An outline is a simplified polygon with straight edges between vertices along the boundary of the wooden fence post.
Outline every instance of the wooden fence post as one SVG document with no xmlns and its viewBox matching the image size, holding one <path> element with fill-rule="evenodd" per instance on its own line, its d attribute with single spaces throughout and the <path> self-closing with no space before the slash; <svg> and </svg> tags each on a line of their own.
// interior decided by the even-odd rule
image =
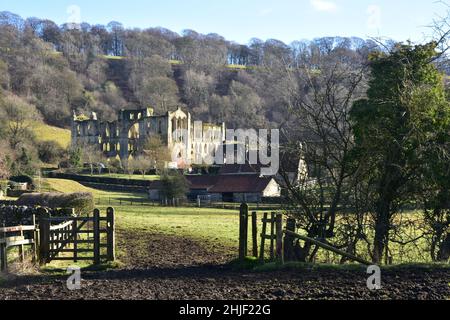
<svg viewBox="0 0 450 320">
<path fill-rule="evenodd" d="M 77 220 L 73 220 L 71 228 L 72 232 L 73 246 L 73 261 L 76 262 L 78 261 L 78 256 L 77 252 L 78 246 L 78 234 L 77 230 L 78 228 L 78 224 Z M 89 237 L 89 234 L 88 235 Z"/>
<path fill-rule="evenodd" d="M 7 271 L 8 267 L 7 254 L 6 243 L 0 243 L 0 271 Z"/>
<path fill-rule="evenodd" d="M 273 261 L 275 257 L 275 223 L 276 215 L 273 211 L 271 214 L 271 220 L 270 224 L 271 228 L 270 241 L 270 259 Z"/>
<path fill-rule="evenodd" d="M 262 223 L 263 223 L 262 228 L 261 238 L 260 249 L 260 256 L 259 258 L 261 263 L 264 263 L 265 246 L 265 242 L 267 227 L 267 223 L 268 213 L 264 213 Z"/>
<path fill-rule="evenodd" d="M 38 257 L 39 239 L 39 229 L 36 223 L 36 216 L 34 213 L 32 216 L 32 223 L 35 227 L 35 231 L 33 232 L 33 236 L 34 240 L 32 248 L 33 252 L 33 258 L 32 262 L 35 263 L 39 262 L 38 261 Z"/>
<path fill-rule="evenodd" d="M 48 220 L 50 216 L 47 210 L 42 208 L 43 209 L 38 209 L 40 210 L 39 219 L 39 226 L 40 242 L 39 240 L 40 247 L 39 251 L 40 251 L 39 257 L 41 266 L 49 262 L 50 239 L 50 221 Z"/>
<path fill-rule="evenodd" d="M 253 252 L 253 256 L 257 258 L 258 256 L 258 248 L 257 237 L 258 239 L 257 230 L 257 212 L 252 212 L 252 236 Z"/>
<path fill-rule="evenodd" d="M 241 261 L 245 260 L 246 256 L 247 256 L 248 238 L 248 205 L 244 203 L 243 203 L 240 208 L 240 220 L 239 241 L 239 258 Z"/>
<path fill-rule="evenodd" d="M 19 259 L 22 264 L 25 260 L 24 245 L 21 245 L 18 247 L 19 251 Z M 22 229 L 20 232 L 20 237 L 24 239 L 24 233 Z"/>
<path fill-rule="evenodd" d="M 94 233 L 94 264 L 99 266 L 100 262 L 100 213 L 99 209 L 95 209 L 93 215 L 94 219 L 93 223 Z"/>
<path fill-rule="evenodd" d="M 295 238 L 288 234 L 286 234 L 284 238 L 284 257 L 285 261 L 291 261 L 295 260 L 294 248 L 294 244 Z M 296 220 L 292 218 L 288 218 L 286 224 L 286 231 L 290 231 L 295 233 L 296 229 Z"/>
<path fill-rule="evenodd" d="M 276 219 L 276 259 L 277 263 L 282 264 L 284 263 L 283 252 L 283 219 L 282 214 L 277 214 Z"/>
<path fill-rule="evenodd" d="M 107 209 L 107 253 L 108 261 L 115 261 L 115 213 L 114 208 L 111 207 Z"/>
</svg>

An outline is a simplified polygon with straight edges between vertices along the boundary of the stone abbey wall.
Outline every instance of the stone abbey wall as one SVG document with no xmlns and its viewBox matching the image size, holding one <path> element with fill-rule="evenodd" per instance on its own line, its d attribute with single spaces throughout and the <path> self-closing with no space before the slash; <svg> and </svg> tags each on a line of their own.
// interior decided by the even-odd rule
<svg viewBox="0 0 450 320">
<path fill-rule="evenodd" d="M 119 157 L 124 161 L 131 156 L 139 155 L 143 150 L 143 146 L 150 136 L 159 136 L 170 151 L 175 150 L 184 150 L 179 155 L 176 161 L 179 167 L 183 167 L 183 163 L 189 162 L 194 159 L 183 159 L 183 155 L 194 157 L 194 150 L 200 150 L 205 154 L 213 149 L 217 150 L 220 145 L 217 141 L 225 142 L 225 124 L 202 124 L 201 139 L 194 139 L 194 123 L 190 114 L 183 111 L 179 108 L 175 111 L 162 115 L 154 115 L 152 108 L 136 110 L 120 110 L 118 120 L 113 122 L 101 122 L 94 112 L 88 117 L 74 115 L 71 128 L 72 146 L 81 145 L 90 145 L 98 147 L 108 158 Z M 176 129 L 186 130 L 189 141 L 184 141 L 184 137 L 176 133 Z M 215 139 L 206 133 L 213 132 Z M 199 134 L 197 127 L 195 133 Z"/>
</svg>

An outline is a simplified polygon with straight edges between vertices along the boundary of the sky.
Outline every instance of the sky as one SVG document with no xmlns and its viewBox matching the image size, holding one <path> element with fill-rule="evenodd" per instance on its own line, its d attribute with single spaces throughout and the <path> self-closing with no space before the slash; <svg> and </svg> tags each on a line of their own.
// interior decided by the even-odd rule
<svg viewBox="0 0 450 320">
<path fill-rule="evenodd" d="M 106 24 L 113 20 L 121 22 L 128 28 L 164 27 L 179 33 L 185 29 L 191 29 L 201 33 L 217 33 L 229 40 L 244 44 L 252 38 L 269 39 L 277 39 L 287 43 L 297 40 L 312 39 L 325 36 L 354 36 L 363 38 L 376 37 L 390 38 L 399 41 L 421 42 L 427 39 L 432 21 L 440 16 L 445 16 L 448 8 L 436 0 L 222 0 L 119 0 L 1 0 L 0 11 L 10 11 L 25 17 L 49 18 L 59 24 L 70 22 L 87 22 L 91 24 Z M 450 4 L 450 0 L 444 0 L 443 2 Z"/>
</svg>

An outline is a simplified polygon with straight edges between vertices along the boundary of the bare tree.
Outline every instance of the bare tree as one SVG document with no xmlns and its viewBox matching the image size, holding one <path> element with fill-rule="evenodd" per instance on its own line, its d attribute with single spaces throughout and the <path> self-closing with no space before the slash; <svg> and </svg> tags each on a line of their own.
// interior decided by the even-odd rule
<svg viewBox="0 0 450 320">
<path fill-rule="evenodd" d="M 87 144 L 83 144 L 80 146 L 81 150 L 81 157 L 84 164 L 88 164 L 90 168 L 90 173 L 92 177 L 94 175 L 94 171 L 96 166 L 99 167 L 101 161 L 105 159 L 103 154 L 99 146 L 95 145 Z"/>
<path fill-rule="evenodd" d="M 0 141 L 0 150 L 3 150 L 0 154 L 0 179 L 8 179 L 10 175 L 10 170 L 8 162 L 9 159 L 7 158 L 12 156 L 12 150 L 10 150 L 9 144 L 5 141 Z"/>
<path fill-rule="evenodd" d="M 133 162 L 132 166 L 134 166 L 141 174 L 143 179 L 145 179 L 146 172 L 147 173 L 150 169 L 151 160 L 147 157 L 148 156 L 142 155 L 136 158 L 131 160 Z"/>
<path fill-rule="evenodd" d="M 350 112 L 353 102 L 364 95 L 367 69 L 366 59 L 359 57 L 346 57 L 330 53 L 321 57 L 312 56 L 315 61 L 305 60 L 296 68 L 286 68 L 286 74 L 290 80 L 289 95 L 286 100 L 292 118 L 282 127 L 286 142 L 284 149 L 285 159 L 292 160 L 302 158 L 307 165 L 307 173 L 294 182 L 288 174 L 286 162 L 281 164 L 281 173 L 289 194 L 289 204 L 288 211 L 297 219 L 299 228 L 306 232 L 308 236 L 328 242 L 335 238 L 333 245 L 355 253 L 357 241 L 361 239 L 360 218 L 354 210 L 355 218 L 347 221 L 353 240 L 347 237 L 336 240 L 337 214 L 348 211 L 351 207 L 352 192 L 357 184 L 360 168 L 359 163 L 353 163 L 350 156 L 354 144 L 350 120 Z M 296 253 L 300 260 L 313 261 L 319 249 L 308 242 L 303 245 L 297 244 Z"/>
<path fill-rule="evenodd" d="M 40 120 L 40 117 L 35 107 L 17 96 L 11 95 L 7 95 L 3 100 L 0 106 L 0 111 L 3 115 L 2 118 L 6 120 L 6 134 L 9 140 L 12 149 L 16 149 L 20 143 L 25 142 L 26 139 L 30 137 L 30 128 L 34 125 L 34 121 Z"/>
<path fill-rule="evenodd" d="M 171 156 L 167 146 L 164 145 L 160 136 L 153 136 L 148 138 L 144 145 L 144 150 L 145 158 L 149 160 L 149 168 L 156 170 L 158 172 L 162 172 L 165 168 L 166 162 L 171 161 Z"/>
</svg>

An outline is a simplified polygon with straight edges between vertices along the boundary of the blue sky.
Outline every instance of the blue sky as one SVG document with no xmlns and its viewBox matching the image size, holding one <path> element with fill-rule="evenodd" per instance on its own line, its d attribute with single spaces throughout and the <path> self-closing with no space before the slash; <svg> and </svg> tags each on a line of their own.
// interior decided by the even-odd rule
<svg viewBox="0 0 450 320">
<path fill-rule="evenodd" d="M 136 27 L 140 28 L 162 26 L 177 32 L 187 29 L 192 29 L 202 33 L 217 33 L 228 39 L 241 43 L 246 43 L 253 37 L 264 39 L 273 38 L 289 43 L 295 40 L 308 39 L 324 36 L 356 36 L 364 38 L 376 36 L 388 37 L 399 41 L 412 40 L 418 42 L 424 40 L 424 35 L 431 31 L 427 27 L 437 15 L 445 15 L 446 7 L 435 0 L 220 0 L 167 0 L 163 1 L 149 0 L 40 0 L 33 1 L 16 0 L 1 0 L 0 11 L 11 11 L 25 17 L 33 16 L 52 19 L 59 24 L 66 22 L 75 22 L 79 19 L 92 24 L 105 24 L 112 20 L 120 21 L 127 27 Z"/>
</svg>

